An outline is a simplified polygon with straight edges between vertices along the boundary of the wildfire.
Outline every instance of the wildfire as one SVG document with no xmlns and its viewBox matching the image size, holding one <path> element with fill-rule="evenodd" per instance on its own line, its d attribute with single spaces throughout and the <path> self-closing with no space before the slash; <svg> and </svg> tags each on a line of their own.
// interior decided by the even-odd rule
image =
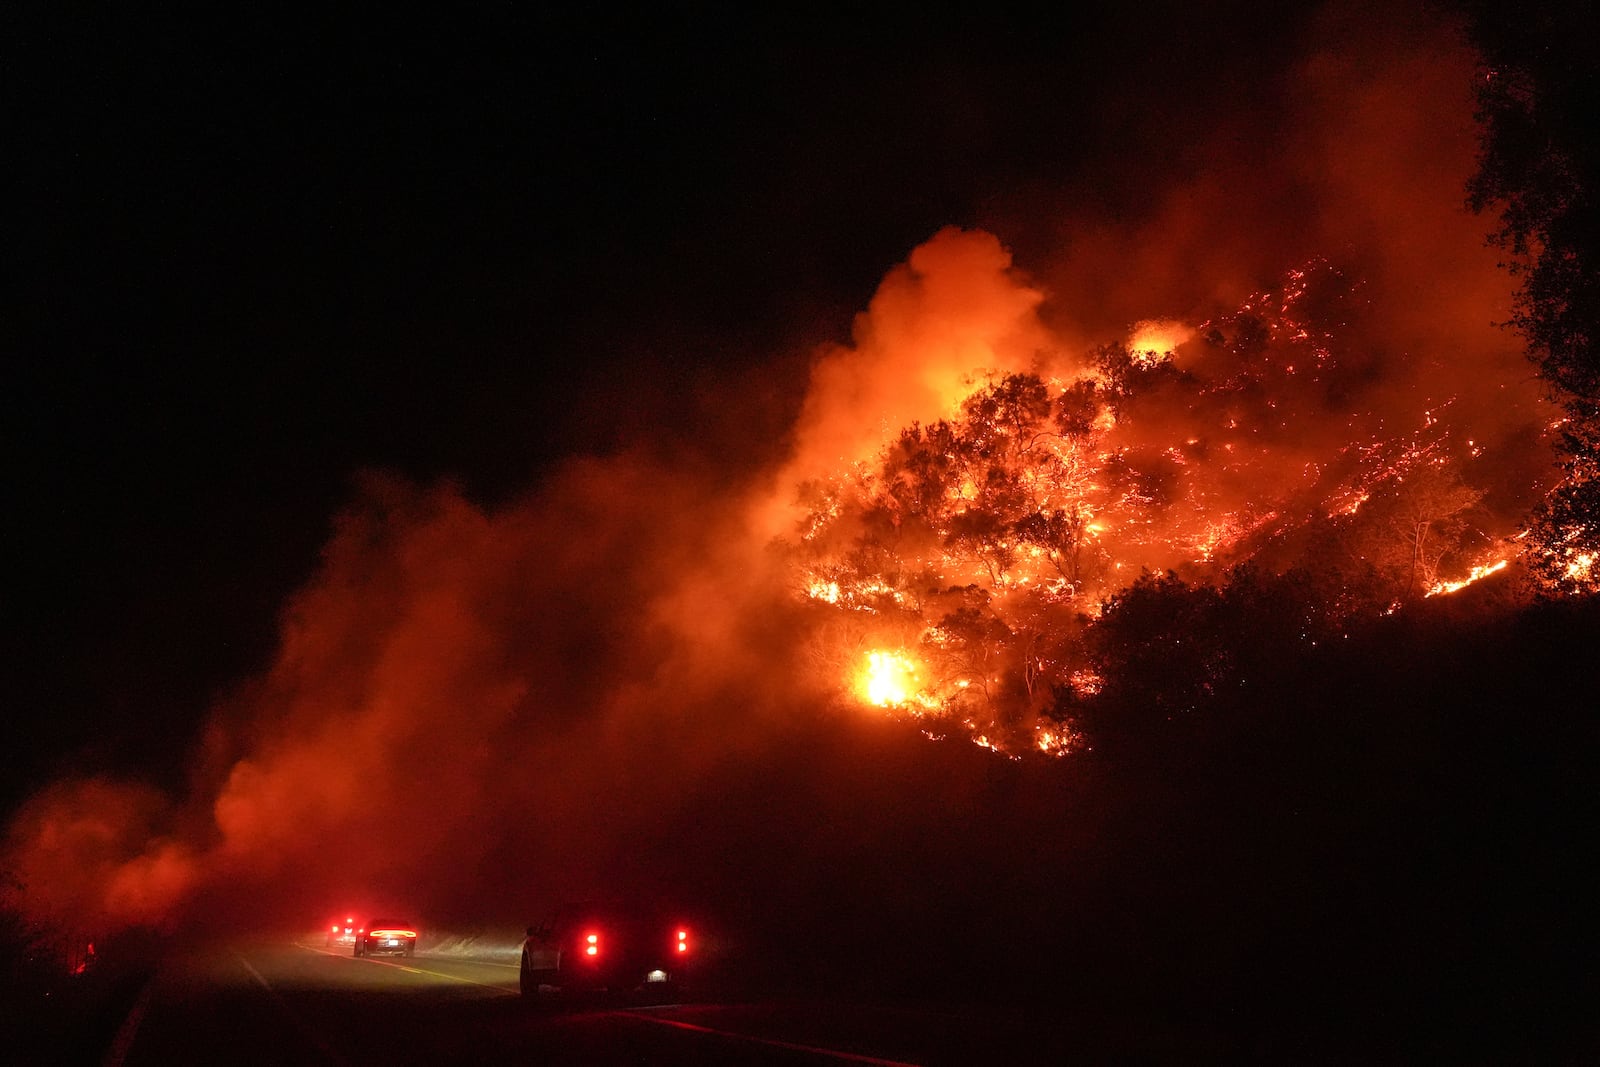
<svg viewBox="0 0 1600 1067">
<path fill-rule="evenodd" d="M 1164 319 L 1136 323 L 1126 344 L 1093 348 L 1070 373 L 974 372 L 969 391 L 944 419 L 905 425 L 872 461 L 833 472 L 795 526 L 794 558 L 810 601 L 852 618 L 842 634 L 882 621 L 881 633 L 916 633 L 917 647 L 870 651 L 852 686 L 863 702 L 927 721 L 930 732 L 965 739 L 1008 755 L 1030 751 L 1061 755 L 1079 748 L 1066 722 L 1073 701 L 1094 702 L 1108 686 L 1073 635 L 1100 624 L 1105 603 L 1147 573 L 1173 571 L 1186 582 L 1219 585 L 1242 562 L 1276 573 L 1297 569 L 1329 598 L 1314 611 L 1329 621 L 1395 610 L 1414 598 L 1449 594 L 1506 568 L 1510 559 L 1476 564 L 1463 579 L 1449 581 L 1525 516 L 1489 514 L 1476 481 L 1492 457 L 1480 429 L 1464 421 L 1473 406 L 1420 381 L 1402 397 L 1374 392 L 1370 354 L 1343 339 L 1354 283 L 1321 260 L 1290 273 L 1280 290 L 1255 293 L 1236 312 L 1193 326 Z M 1595 560 L 1573 555 L 1571 570 L 1587 575 Z"/>
<path fill-rule="evenodd" d="M 1194 335 L 1194 328 L 1177 320 L 1146 320 L 1135 324 L 1127 345 L 1128 350 L 1135 363 L 1148 367 L 1170 360 L 1178 347 Z"/>
<path fill-rule="evenodd" d="M 1057 729 L 1039 728 L 1035 734 L 1035 747 L 1041 753 L 1051 756 L 1062 756 L 1079 746 L 1079 740 L 1065 729 Z"/>
<path fill-rule="evenodd" d="M 1097 695 L 1103 691 L 1105 680 L 1097 671 L 1082 669 L 1073 673 L 1069 679 L 1069 683 L 1076 694 L 1081 697 L 1091 697 Z"/>
<path fill-rule="evenodd" d="M 840 589 L 837 582 L 813 581 L 808 588 L 808 594 L 811 598 L 824 601 L 831 604 L 838 604 L 840 597 Z"/>
<path fill-rule="evenodd" d="M 1594 581 L 1595 566 L 1597 562 L 1597 554 L 1589 552 L 1582 552 L 1573 555 L 1567 563 L 1565 570 L 1565 575 L 1570 581 L 1585 583 Z"/>
<path fill-rule="evenodd" d="M 1502 559 L 1494 563 L 1472 567 L 1467 578 L 1451 582 L 1439 582 L 1432 586 L 1425 595 L 1429 597 L 1453 593 L 1506 568 L 1510 564 L 1510 559 Z"/>
<path fill-rule="evenodd" d="M 866 655 L 867 664 L 861 675 L 859 689 L 863 697 L 870 703 L 880 707 L 899 706 L 907 704 L 917 690 L 917 669 L 915 663 L 907 656 L 899 652 L 873 651 Z"/>
</svg>

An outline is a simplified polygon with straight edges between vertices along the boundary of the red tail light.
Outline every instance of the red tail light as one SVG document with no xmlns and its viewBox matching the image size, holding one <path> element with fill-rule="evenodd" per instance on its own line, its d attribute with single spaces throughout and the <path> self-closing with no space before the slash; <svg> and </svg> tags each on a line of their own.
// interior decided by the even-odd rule
<svg viewBox="0 0 1600 1067">
<path fill-rule="evenodd" d="M 685 930 L 678 930 L 677 935 L 676 950 L 679 954 L 688 952 L 688 932 Z"/>
<path fill-rule="evenodd" d="M 331 932 L 336 933 L 339 931 L 339 926 L 336 924 L 331 927 Z"/>
<path fill-rule="evenodd" d="M 584 951 L 587 956 L 592 957 L 596 957 L 599 953 L 599 935 L 596 933 L 589 933 L 585 939 L 585 946 Z"/>
</svg>

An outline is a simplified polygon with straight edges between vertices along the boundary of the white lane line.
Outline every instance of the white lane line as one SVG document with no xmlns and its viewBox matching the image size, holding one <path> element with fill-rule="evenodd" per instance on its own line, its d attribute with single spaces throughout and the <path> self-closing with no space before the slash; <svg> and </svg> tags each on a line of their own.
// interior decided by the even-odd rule
<svg viewBox="0 0 1600 1067">
<path fill-rule="evenodd" d="M 357 957 L 302 944 L 298 947 L 342 959 L 359 960 L 366 963 L 394 968 L 410 973 L 435 977 L 494 990 L 505 995 L 520 995 L 518 991 L 509 989 L 504 986 L 483 982 L 435 971 L 367 957 Z"/>
<path fill-rule="evenodd" d="M 132 1046 L 143 1018 L 147 1011 L 152 997 L 156 980 L 153 975 L 147 982 L 119 1028 L 111 1045 L 102 1061 L 102 1067 L 122 1067 Z"/>
<path fill-rule="evenodd" d="M 471 960 L 465 957 L 458 958 L 444 957 L 423 957 L 429 960 L 444 960 L 453 963 L 469 963 L 473 966 L 501 966 L 509 971 L 519 971 L 523 967 L 518 963 L 497 963 L 493 960 Z M 352 960 L 365 960 L 369 957 L 354 957 L 345 952 L 330 952 L 315 945 L 308 945 L 303 941 L 296 941 L 295 944 L 309 952 L 319 952 L 326 957 L 343 957 Z M 370 960 L 377 964 L 379 960 Z"/>
<path fill-rule="evenodd" d="M 347 1061 L 324 1041 L 248 961 L 243 955 L 235 953 L 240 963 L 263 989 L 271 996 L 287 1019 L 300 1035 L 320 1051 L 327 1061 L 340 1067 L 345 1067 Z"/>
<path fill-rule="evenodd" d="M 631 1011 L 620 1011 L 613 1014 L 694 1032 L 712 1035 L 823 1056 L 843 1061 L 873 1065 L 877 1067 L 921 1067 L 915 1063 L 874 1057 L 829 1048 L 760 1037 L 732 1031 L 727 1031 Z"/>
</svg>

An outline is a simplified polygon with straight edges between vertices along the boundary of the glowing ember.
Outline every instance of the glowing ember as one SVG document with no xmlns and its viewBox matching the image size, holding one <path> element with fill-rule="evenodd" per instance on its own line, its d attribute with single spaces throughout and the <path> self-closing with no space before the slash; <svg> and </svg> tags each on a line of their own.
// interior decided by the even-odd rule
<svg viewBox="0 0 1600 1067">
<path fill-rule="evenodd" d="M 1062 727 L 1039 727 L 1035 733 L 1035 746 L 1040 753 L 1055 757 L 1063 756 L 1082 746 L 1082 739 L 1071 731 Z"/>
<path fill-rule="evenodd" d="M 1097 672 L 1085 669 L 1074 672 L 1070 678 L 1069 683 L 1075 693 L 1081 697 L 1087 697 L 1098 695 L 1104 688 L 1104 678 Z"/>
</svg>

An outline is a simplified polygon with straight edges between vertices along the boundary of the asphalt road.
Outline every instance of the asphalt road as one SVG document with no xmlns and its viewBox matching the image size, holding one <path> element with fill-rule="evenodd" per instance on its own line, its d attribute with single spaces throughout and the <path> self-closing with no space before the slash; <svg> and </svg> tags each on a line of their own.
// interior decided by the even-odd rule
<svg viewBox="0 0 1600 1067">
<path fill-rule="evenodd" d="M 1067 1027 L 1046 1018 L 1029 1019 L 916 1005 L 855 1003 L 847 999 L 753 999 L 656 1004 L 635 998 L 625 1003 L 529 1005 L 519 997 L 514 963 L 436 956 L 364 959 L 309 943 L 254 943 L 207 950 L 168 965 L 137 1000 L 102 1063 L 107 1067 L 203 1064 L 593 1064 L 941 1064 L 1097 1062 L 1106 1049 L 1088 1047 Z M 1166 1059 L 1161 1051 L 1146 1047 L 1153 1060 Z"/>
</svg>

